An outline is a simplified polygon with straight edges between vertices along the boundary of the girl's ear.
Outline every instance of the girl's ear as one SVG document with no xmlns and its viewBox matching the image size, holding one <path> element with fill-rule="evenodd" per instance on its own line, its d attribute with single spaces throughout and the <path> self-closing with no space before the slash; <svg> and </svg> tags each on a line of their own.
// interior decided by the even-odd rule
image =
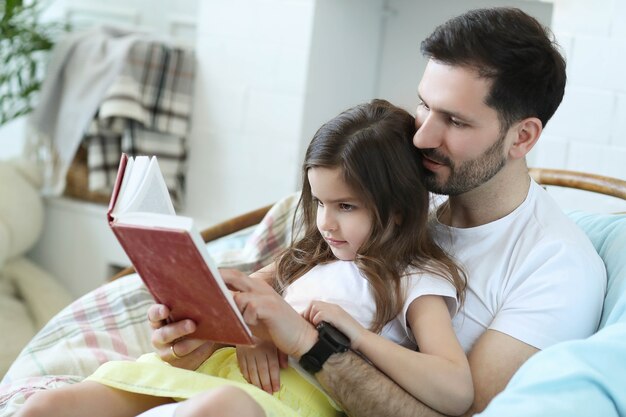
<svg viewBox="0 0 626 417">
<path fill-rule="evenodd" d="M 542 123 L 537 117 L 531 117 L 521 120 L 517 125 L 513 127 L 515 135 L 514 140 L 509 150 L 509 156 L 514 159 L 520 159 L 526 156 L 535 145 L 542 131 Z"/>
</svg>

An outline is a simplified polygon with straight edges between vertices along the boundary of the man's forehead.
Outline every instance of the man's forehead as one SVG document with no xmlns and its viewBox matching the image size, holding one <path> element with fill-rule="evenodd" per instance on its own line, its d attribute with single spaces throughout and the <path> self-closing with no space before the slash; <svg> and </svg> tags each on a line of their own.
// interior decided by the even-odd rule
<svg viewBox="0 0 626 417">
<path fill-rule="evenodd" d="M 490 110 L 485 101 L 491 86 L 491 81 L 479 75 L 478 71 L 472 68 L 463 66 L 454 66 L 438 62 L 431 59 L 427 65 L 418 88 L 418 93 L 420 97 L 431 109 L 456 114 L 466 114 L 468 118 L 475 114 Z"/>
</svg>

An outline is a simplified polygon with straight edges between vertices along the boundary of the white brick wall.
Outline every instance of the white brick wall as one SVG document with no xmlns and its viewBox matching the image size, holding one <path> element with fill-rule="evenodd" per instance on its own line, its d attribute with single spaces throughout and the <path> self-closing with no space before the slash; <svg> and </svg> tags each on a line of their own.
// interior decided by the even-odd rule
<svg viewBox="0 0 626 417">
<path fill-rule="evenodd" d="M 584 171 L 626 179 L 626 78 L 623 74 L 626 59 L 626 2 L 619 0 L 602 0 L 595 2 L 583 0 L 555 0 L 552 25 L 556 38 L 562 46 L 568 62 L 568 84 L 563 102 L 554 117 L 548 124 L 539 142 L 529 157 L 529 164 L 537 166 Z M 558 196 L 562 205 L 567 209 L 591 208 L 589 200 L 580 198 L 580 193 L 564 193 L 559 191 Z M 601 210 L 626 210 L 626 205 L 615 199 L 601 199 Z"/>
<path fill-rule="evenodd" d="M 366 80 L 387 74 L 384 65 L 377 66 L 371 55 L 376 53 L 381 4 L 391 4 L 402 15 L 430 16 L 432 4 L 424 0 L 419 1 L 424 14 L 413 11 L 415 1 L 351 0 L 204 0 L 198 2 L 195 43 L 198 65 L 190 150 L 188 194 L 186 213 L 198 219 L 201 225 L 212 223 L 273 201 L 296 189 L 302 149 L 320 123 L 350 105 L 380 95 L 412 108 L 416 81 L 392 79 L 391 84 L 382 79 L 365 88 Z M 562 105 L 546 128 L 541 139 L 529 157 L 530 165 L 588 171 L 626 178 L 626 79 L 622 74 L 626 50 L 626 0 L 554 0 L 552 26 L 568 60 L 568 84 Z M 0 159 L 19 153 L 15 138 L 21 134 L 22 126 L 19 122 L 0 130 Z M 418 35 L 410 34 L 400 39 L 409 38 L 409 46 L 392 40 L 399 49 L 418 55 Z M 360 70 L 349 69 L 347 77 L 333 64 L 339 59 L 344 69 L 347 62 L 356 62 Z M 390 65 L 400 68 L 415 68 L 413 58 Z M 400 92 L 409 94 L 403 102 L 388 85 L 402 85 Z M 355 58 L 340 58 L 344 51 L 360 51 Z M 83 6 L 83 0 L 63 0 L 66 5 Z M 386 29 L 387 36 L 394 36 L 398 21 Z M 394 51 L 384 50 L 383 55 L 387 64 Z M 480 1 L 481 5 L 496 5 L 496 1 Z M 459 3 L 451 2 L 447 7 L 459 7 Z M 146 10 L 132 2 L 135 10 Z M 356 24 L 368 27 L 363 33 Z M 324 34 L 334 38 L 325 42 Z"/>
<path fill-rule="evenodd" d="M 299 164 L 298 147 L 302 118 L 310 43 L 310 35 L 314 12 L 314 0 L 211 0 L 199 2 L 197 49 L 198 65 L 190 149 L 187 207 L 184 212 L 197 219 L 201 225 L 215 223 L 239 213 L 270 203 L 295 190 Z"/>
</svg>

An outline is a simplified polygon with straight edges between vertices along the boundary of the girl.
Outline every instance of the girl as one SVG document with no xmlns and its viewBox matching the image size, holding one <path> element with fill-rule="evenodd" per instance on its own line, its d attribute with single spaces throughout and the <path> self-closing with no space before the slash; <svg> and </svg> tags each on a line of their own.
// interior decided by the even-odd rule
<svg viewBox="0 0 626 417">
<path fill-rule="evenodd" d="M 414 131 L 414 119 L 407 112 L 379 99 L 345 111 L 321 127 L 308 147 L 303 167 L 303 187 L 299 205 L 302 215 L 294 220 L 301 229 L 299 236 L 275 263 L 255 274 L 273 285 L 289 304 L 315 325 L 322 321 L 330 322 L 349 338 L 351 349 L 358 351 L 417 399 L 444 414 L 463 414 L 473 401 L 473 387 L 467 359 L 453 332 L 451 318 L 463 298 L 465 283 L 464 275 L 432 240 L 427 227 L 429 201 L 427 192 L 420 181 L 419 154 L 411 144 Z M 226 348 L 217 350 L 194 372 L 171 367 L 153 355 L 140 358 L 137 362 L 111 362 L 104 365 L 84 383 L 32 396 L 18 415 L 79 416 L 88 412 L 92 416 L 132 416 L 149 409 L 143 416 L 195 416 L 229 415 L 248 416 L 300 415 L 331 416 L 340 414 L 334 403 L 312 384 L 306 372 L 287 367 L 273 343 L 265 341 L 252 348 Z M 191 398 L 181 403 L 171 403 L 172 398 Z M 277 375 L 280 366 L 280 383 Z"/>
</svg>

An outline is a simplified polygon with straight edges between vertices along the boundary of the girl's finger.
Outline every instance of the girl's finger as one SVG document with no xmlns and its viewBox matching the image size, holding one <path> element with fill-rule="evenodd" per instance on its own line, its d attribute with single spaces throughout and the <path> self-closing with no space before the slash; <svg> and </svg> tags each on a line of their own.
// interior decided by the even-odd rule
<svg viewBox="0 0 626 417">
<path fill-rule="evenodd" d="M 280 375 L 279 352 L 275 352 L 277 353 L 268 358 L 269 366 L 269 375 L 271 387 L 271 393 L 276 392 L 280 390 Z"/>
<path fill-rule="evenodd" d="M 245 379 L 249 382 L 251 382 L 250 379 L 249 370 L 247 364 L 247 357 L 244 355 L 240 360 L 238 356 L 238 360 L 241 372 Z"/>
<path fill-rule="evenodd" d="M 189 355 L 191 353 L 207 342 L 203 340 L 190 338 L 184 338 L 175 342 L 176 350 L 177 355 L 181 357 Z"/>
<path fill-rule="evenodd" d="M 288 367 L 288 355 L 280 351 L 278 351 L 278 356 L 280 368 L 282 368 L 283 369 Z"/>
<path fill-rule="evenodd" d="M 154 304 L 149 307 L 147 314 L 148 315 L 148 319 L 152 324 L 152 322 L 157 323 L 162 321 L 166 319 L 169 315 L 169 309 L 165 305 L 159 304 Z"/>
<path fill-rule="evenodd" d="M 316 312 L 311 321 L 314 325 L 318 325 L 321 321 L 324 321 L 324 315 L 322 311 L 317 311 L 319 312 Z"/>
<path fill-rule="evenodd" d="M 263 389 L 259 378 L 256 361 L 255 357 L 249 357 L 248 367 L 249 379 L 250 377 L 249 382 L 254 385 L 261 389 Z"/>
<path fill-rule="evenodd" d="M 268 393 L 272 393 L 272 387 L 270 379 L 268 361 L 265 355 L 261 357 L 256 357 L 256 367 L 261 388 Z"/>
<path fill-rule="evenodd" d="M 196 327 L 195 323 L 191 320 L 182 320 L 182 321 L 171 323 L 153 331 L 152 338 L 153 345 L 169 345 L 176 341 L 189 335 L 195 331 Z"/>
</svg>

